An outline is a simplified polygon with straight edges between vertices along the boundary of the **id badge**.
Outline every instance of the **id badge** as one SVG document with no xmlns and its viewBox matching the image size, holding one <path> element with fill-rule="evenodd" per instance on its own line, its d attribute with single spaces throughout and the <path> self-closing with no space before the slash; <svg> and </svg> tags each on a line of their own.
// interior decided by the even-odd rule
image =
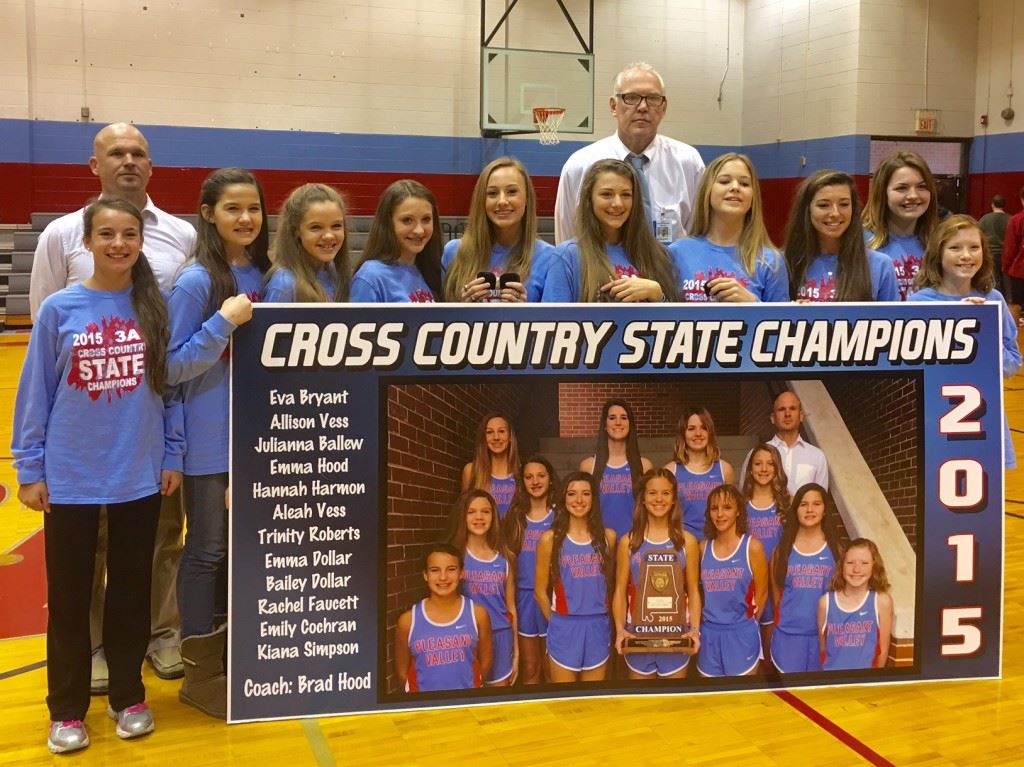
<svg viewBox="0 0 1024 767">
<path fill-rule="evenodd" d="M 663 244 L 667 245 L 672 242 L 672 225 L 666 211 L 663 208 L 655 221 L 655 235 L 657 240 Z"/>
</svg>

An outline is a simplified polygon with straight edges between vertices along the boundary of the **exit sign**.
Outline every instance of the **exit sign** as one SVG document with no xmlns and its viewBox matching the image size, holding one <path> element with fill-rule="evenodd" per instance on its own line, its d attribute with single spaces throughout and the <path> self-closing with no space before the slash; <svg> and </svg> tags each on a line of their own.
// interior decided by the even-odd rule
<svg viewBox="0 0 1024 767">
<path fill-rule="evenodd" d="M 926 110 L 917 110 L 915 113 L 915 132 L 933 134 L 937 132 L 937 119 L 934 112 Z"/>
</svg>

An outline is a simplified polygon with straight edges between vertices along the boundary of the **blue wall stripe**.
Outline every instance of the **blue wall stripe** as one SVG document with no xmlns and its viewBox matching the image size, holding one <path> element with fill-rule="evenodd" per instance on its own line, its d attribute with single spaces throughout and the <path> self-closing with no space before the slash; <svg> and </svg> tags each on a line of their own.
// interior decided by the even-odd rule
<svg viewBox="0 0 1024 767">
<path fill-rule="evenodd" d="M 557 176 L 567 156 L 590 142 L 566 140 L 547 148 L 533 139 L 384 135 L 146 125 L 141 126 L 154 148 L 156 162 L 163 167 L 204 167 L 237 165 L 276 170 L 320 170 L 344 172 L 475 174 L 488 162 L 501 154 L 511 154 L 521 159 L 534 175 Z M 749 145 L 745 146 L 697 145 L 706 163 L 725 151 L 743 151 L 752 158 L 762 178 L 796 178 L 827 166 L 858 175 L 867 175 L 870 165 L 870 136 L 858 134 L 833 137 Z M 99 126 L 89 123 L 0 119 L 0 163 L 82 164 L 91 153 L 91 142 Z M 1024 171 L 1024 132 L 975 138 L 971 152 L 971 172 Z"/>
<path fill-rule="evenodd" d="M 998 134 L 987 136 L 976 136 L 972 143 L 970 154 L 970 173 L 1024 172 L 1024 132 Z"/>
</svg>

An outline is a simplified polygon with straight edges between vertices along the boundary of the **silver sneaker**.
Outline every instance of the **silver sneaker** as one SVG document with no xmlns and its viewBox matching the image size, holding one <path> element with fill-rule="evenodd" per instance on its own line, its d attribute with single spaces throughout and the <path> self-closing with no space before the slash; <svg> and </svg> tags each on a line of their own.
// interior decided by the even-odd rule
<svg viewBox="0 0 1024 767">
<path fill-rule="evenodd" d="M 95 695 L 102 695 L 107 694 L 109 685 L 108 680 L 109 674 L 108 667 L 103 648 L 98 648 L 92 653 L 91 664 L 90 694 Z"/>
<path fill-rule="evenodd" d="M 73 752 L 88 747 L 90 743 L 89 737 L 82 720 L 66 720 L 64 721 L 51 721 L 49 731 L 47 743 L 50 752 L 56 754 Z"/>
<path fill-rule="evenodd" d="M 116 712 L 108 705 L 107 712 L 108 716 L 117 722 L 116 731 L 117 736 L 123 739 L 131 739 L 146 735 L 154 731 L 155 725 L 152 713 L 147 704 L 142 702 Z"/>
</svg>

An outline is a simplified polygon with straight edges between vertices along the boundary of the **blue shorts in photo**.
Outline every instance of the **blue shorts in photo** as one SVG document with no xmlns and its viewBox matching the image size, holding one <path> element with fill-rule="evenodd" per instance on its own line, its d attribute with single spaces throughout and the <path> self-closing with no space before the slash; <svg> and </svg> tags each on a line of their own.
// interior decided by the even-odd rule
<svg viewBox="0 0 1024 767">
<path fill-rule="evenodd" d="M 536 601 L 535 593 L 531 590 L 516 590 L 516 598 L 517 618 L 519 635 L 529 637 L 544 637 L 548 630 L 548 622 L 544 617 Z"/>
<path fill-rule="evenodd" d="M 763 656 L 759 625 L 754 619 L 747 619 L 736 624 L 724 625 L 702 622 L 700 629 L 701 641 L 697 664 L 698 670 L 702 675 L 711 677 L 744 675 L 754 671 Z"/>
<path fill-rule="evenodd" d="M 792 673 L 822 670 L 820 643 L 819 637 L 815 634 L 807 635 L 789 634 L 776 627 L 771 639 L 771 659 L 776 668 L 783 673 Z"/>
<path fill-rule="evenodd" d="M 648 675 L 655 674 L 660 677 L 666 677 L 671 676 L 686 668 L 691 656 L 685 653 L 665 652 L 659 653 L 647 652 L 623 653 L 624 662 L 628 669 L 638 674 Z"/>
<path fill-rule="evenodd" d="M 492 665 L 485 683 L 492 684 L 503 681 L 511 675 L 513 670 L 512 662 L 513 658 L 514 642 L 513 632 L 511 628 L 492 631 Z"/>
<path fill-rule="evenodd" d="M 547 638 L 547 653 L 556 664 L 568 670 L 577 672 L 597 668 L 608 661 L 610 654 L 611 626 L 609 615 L 577 616 L 567 616 L 553 613 L 549 624 Z"/>
</svg>

